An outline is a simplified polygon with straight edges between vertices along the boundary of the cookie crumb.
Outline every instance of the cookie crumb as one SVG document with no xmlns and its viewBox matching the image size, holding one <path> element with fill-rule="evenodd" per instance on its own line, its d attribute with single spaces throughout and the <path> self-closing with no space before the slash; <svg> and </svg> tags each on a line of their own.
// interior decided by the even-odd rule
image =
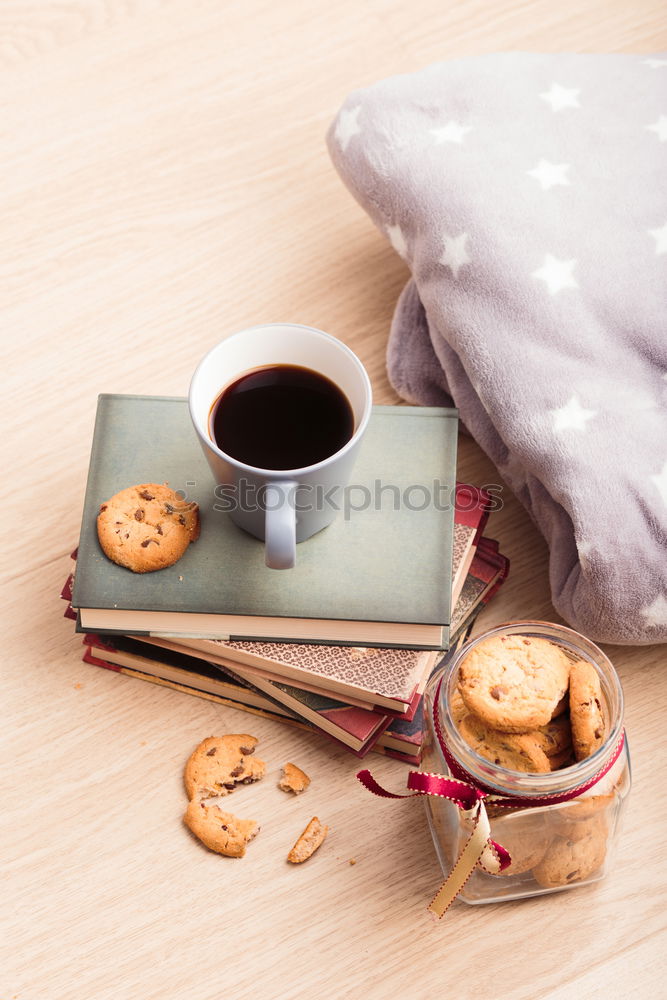
<svg viewBox="0 0 667 1000">
<path fill-rule="evenodd" d="M 279 788 L 284 791 L 296 795 L 300 794 L 307 789 L 310 783 L 311 779 L 302 769 L 288 761 L 282 768 L 283 775 L 278 783 Z"/>
<path fill-rule="evenodd" d="M 329 830 L 328 826 L 322 824 L 316 815 L 310 821 L 291 849 L 287 857 L 288 862 L 295 864 L 302 863 L 312 856 L 325 840 Z"/>
<path fill-rule="evenodd" d="M 80 682 L 76 682 L 73 686 L 75 690 L 79 690 L 83 689 L 84 685 Z"/>
<path fill-rule="evenodd" d="M 351 858 L 350 860 L 349 858 L 348 864 L 351 866 L 356 865 L 356 860 L 355 858 Z"/>
</svg>

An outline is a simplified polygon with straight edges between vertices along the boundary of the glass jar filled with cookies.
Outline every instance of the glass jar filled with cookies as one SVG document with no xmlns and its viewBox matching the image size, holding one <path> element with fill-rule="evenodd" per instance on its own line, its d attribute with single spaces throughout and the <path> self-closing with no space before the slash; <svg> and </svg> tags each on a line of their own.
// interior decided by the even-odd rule
<svg viewBox="0 0 667 1000">
<path fill-rule="evenodd" d="M 439 776 L 461 783 L 462 802 L 455 792 L 446 797 L 438 792 L 424 795 L 438 857 L 446 876 L 456 875 L 483 808 L 488 849 L 476 861 L 470 875 L 461 879 L 460 898 L 472 904 L 509 900 L 583 886 L 604 877 L 613 863 L 613 849 L 631 780 L 628 748 L 623 726 L 623 698 L 619 680 L 610 659 L 591 641 L 564 626 L 539 622 L 520 622 L 497 627 L 466 643 L 431 679 L 424 701 L 428 724 L 421 771 L 436 782 Z M 469 809 L 471 795 L 479 808 Z"/>
</svg>

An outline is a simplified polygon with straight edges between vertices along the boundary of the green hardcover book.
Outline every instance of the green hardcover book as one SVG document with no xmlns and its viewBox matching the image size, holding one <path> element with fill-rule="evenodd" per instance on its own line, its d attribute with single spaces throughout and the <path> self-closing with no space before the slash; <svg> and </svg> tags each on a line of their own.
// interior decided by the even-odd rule
<svg viewBox="0 0 667 1000">
<path fill-rule="evenodd" d="M 450 617 L 457 430 L 457 411 L 440 408 L 376 406 L 348 488 L 340 500 L 341 510 L 333 524 L 297 547 L 297 567 L 279 572 L 264 566 L 264 544 L 236 527 L 226 511 L 192 427 L 186 399 L 106 394 L 99 397 L 72 600 L 81 630 L 227 639 L 393 646 L 420 649 L 447 648 Z M 201 536 L 175 565 L 150 574 L 136 574 L 107 560 L 99 545 L 95 523 L 100 504 L 130 484 L 164 482 L 200 506 Z"/>
</svg>

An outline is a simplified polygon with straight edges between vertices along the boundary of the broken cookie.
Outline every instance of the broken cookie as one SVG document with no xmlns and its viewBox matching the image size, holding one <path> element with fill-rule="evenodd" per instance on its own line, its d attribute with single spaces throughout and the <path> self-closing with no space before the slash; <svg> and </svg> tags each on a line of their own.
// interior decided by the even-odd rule
<svg viewBox="0 0 667 1000">
<path fill-rule="evenodd" d="M 265 774 L 265 762 L 253 756 L 257 742 L 256 738 L 247 734 L 229 734 L 219 737 L 210 737 L 202 741 L 193 752 L 186 765 L 184 775 L 185 789 L 190 800 L 198 793 L 203 797 L 228 795 L 239 784 L 247 784 L 260 780 Z"/>
<path fill-rule="evenodd" d="M 210 850 L 229 857 L 243 857 L 249 841 L 254 838 L 260 829 L 256 821 L 241 819 L 225 811 L 211 798 L 201 798 L 197 796 L 190 801 L 184 817 L 184 822 L 195 836 Z"/>
</svg>

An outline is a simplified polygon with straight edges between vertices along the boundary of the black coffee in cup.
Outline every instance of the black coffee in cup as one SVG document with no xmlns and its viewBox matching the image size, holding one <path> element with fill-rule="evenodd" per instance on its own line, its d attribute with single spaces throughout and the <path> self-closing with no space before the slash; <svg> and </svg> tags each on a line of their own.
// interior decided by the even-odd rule
<svg viewBox="0 0 667 1000">
<path fill-rule="evenodd" d="M 354 434 L 354 418 L 351 406 L 346 396 L 338 386 L 324 375 L 305 367 L 285 364 L 278 364 L 254 369 L 245 373 L 223 389 L 211 408 L 210 421 L 210 437 L 223 452 L 244 464 L 268 470 L 286 470 L 307 467 L 328 458 L 341 449 Z"/>
</svg>

